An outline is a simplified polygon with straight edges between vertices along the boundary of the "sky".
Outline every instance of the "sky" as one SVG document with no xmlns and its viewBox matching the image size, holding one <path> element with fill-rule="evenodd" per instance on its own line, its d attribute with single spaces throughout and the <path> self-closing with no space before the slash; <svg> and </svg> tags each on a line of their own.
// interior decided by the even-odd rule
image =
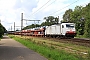
<svg viewBox="0 0 90 60">
<path fill-rule="evenodd" d="M 21 23 L 21 13 L 23 13 L 23 19 L 31 20 L 40 20 L 40 22 L 36 21 L 35 22 L 33 21 L 25 21 L 25 20 L 23 21 L 23 25 L 24 27 L 28 25 L 35 24 L 33 23 L 38 24 L 40 24 L 45 21 L 44 18 L 45 17 L 51 16 L 58 17 L 59 15 L 59 23 L 62 19 L 62 17 L 66 10 L 71 9 L 75 10 L 73 9 L 77 6 L 84 6 L 88 4 L 89 2 L 90 4 L 90 0 L 0 0 L 0 17 L 1 23 L 8 31 L 12 31 L 10 30 L 14 31 L 14 21 L 15 23 L 15 30 L 18 30 L 16 29 L 20 30 L 21 28 L 20 29 Z"/>
</svg>

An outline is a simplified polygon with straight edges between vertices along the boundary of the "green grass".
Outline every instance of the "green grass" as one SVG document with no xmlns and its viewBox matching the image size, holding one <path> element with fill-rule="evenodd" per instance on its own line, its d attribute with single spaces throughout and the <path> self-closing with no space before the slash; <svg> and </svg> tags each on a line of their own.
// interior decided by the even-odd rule
<svg viewBox="0 0 90 60">
<path fill-rule="evenodd" d="M 87 37 L 83 35 L 76 35 L 76 38 L 86 38 L 90 39 L 90 37 Z"/>
<path fill-rule="evenodd" d="M 32 39 L 25 39 L 13 36 L 9 36 L 12 38 L 21 43 L 27 47 L 39 53 L 47 58 L 49 59 L 47 60 L 89 60 L 89 58 L 85 59 L 81 58 L 83 57 L 78 57 L 77 54 L 72 54 L 68 53 L 63 50 L 59 50 L 53 49 L 53 45 L 51 48 L 47 46 L 43 46 L 39 44 L 35 44 L 37 43 L 33 41 L 32 43 Z M 89 51 L 89 53 L 90 53 L 90 52 Z M 90 56 L 90 55 L 89 54 L 89 56 Z"/>
</svg>

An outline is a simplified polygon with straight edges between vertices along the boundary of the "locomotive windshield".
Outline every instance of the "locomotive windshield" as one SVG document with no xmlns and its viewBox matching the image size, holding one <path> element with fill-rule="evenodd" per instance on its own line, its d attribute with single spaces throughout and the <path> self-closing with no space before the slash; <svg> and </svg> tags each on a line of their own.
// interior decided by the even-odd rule
<svg viewBox="0 0 90 60">
<path fill-rule="evenodd" d="M 66 27 L 70 28 L 74 28 L 74 24 L 66 24 Z"/>
</svg>

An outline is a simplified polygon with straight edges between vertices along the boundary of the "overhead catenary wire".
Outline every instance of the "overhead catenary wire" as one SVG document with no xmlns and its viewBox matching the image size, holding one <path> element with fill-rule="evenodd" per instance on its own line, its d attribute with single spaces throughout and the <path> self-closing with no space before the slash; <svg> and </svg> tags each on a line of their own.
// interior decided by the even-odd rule
<svg viewBox="0 0 90 60">
<path fill-rule="evenodd" d="M 49 5 L 46 6 L 45 7 L 43 6 L 41 9 L 43 10 L 44 9 L 50 6 L 51 4 L 55 3 L 56 0 L 53 1 L 53 2 L 50 3 Z M 35 12 L 32 14 L 32 16 L 38 12 L 40 12 L 42 10 L 38 9 L 38 11 Z M 48 2 L 49 3 L 50 0 Z M 31 15 L 29 17 L 31 17 Z M 44 5 L 46 5 L 44 4 Z M 44 7 L 44 8 L 43 7 Z M 42 9 L 43 8 L 43 9 Z M 28 16 L 28 15 L 27 15 Z"/>
<path fill-rule="evenodd" d="M 46 8 L 50 6 L 51 4 L 55 3 L 56 0 L 54 0 L 54 1 L 45 7 Z M 43 9 L 44 9 L 44 8 L 43 7 Z"/>
<path fill-rule="evenodd" d="M 90 3 L 90 1 L 85 3 L 81 5 L 81 4 L 79 6 L 83 6 L 83 7 L 87 5 L 87 3 Z M 59 13 L 59 15 L 63 14 L 64 12 Z M 75 3 L 78 2 L 79 0 L 76 1 L 72 3 Z M 58 15 L 58 14 L 55 14 Z M 72 5 L 72 4 L 71 4 Z M 60 10 L 59 11 L 60 11 Z M 56 12 L 57 13 L 57 12 Z"/>
<path fill-rule="evenodd" d="M 56 0 L 55 0 L 48 5 L 42 9 L 42 10 L 48 7 L 52 4 L 55 3 Z M 40 11 L 39 9 L 38 13 Z"/>
<path fill-rule="evenodd" d="M 56 1 L 57 0 L 55 0 L 50 4 L 48 5 L 44 8 L 43 8 L 48 2 L 49 4 L 50 0 L 48 0 L 45 4 L 36 11 L 29 16 L 32 16 L 38 12 L 41 10 L 39 9 L 43 9 L 41 8 L 45 9 L 46 8 Z M 73 4 L 79 1 L 80 0 L 76 0 L 78 1 L 75 1 L 72 3 L 56 11 L 48 15 L 51 15 L 56 13 L 60 11 Z"/>
<path fill-rule="evenodd" d="M 34 13 L 36 13 L 47 4 L 52 0 L 48 0 L 45 4 L 38 9 L 33 13 L 29 16 L 36 14 Z"/>
<path fill-rule="evenodd" d="M 47 4 L 52 0 L 48 0 L 45 4 L 38 9 L 36 10 L 38 11 L 36 11 L 29 16 L 33 15 L 32 16 L 38 12 L 41 10 L 39 9 L 41 9 L 46 5 L 48 6 L 44 7 L 46 8 L 56 1 L 57 0 L 55 0 L 50 4 L 48 5 Z M 53 14 L 54 14 L 60 11 L 61 10 L 62 10 L 71 5 L 79 1 L 80 0 L 76 0 L 78 1 L 75 1 L 72 3 L 62 8 L 57 11 L 52 13 Z M 51 14 L 50 13 L 50 15 L 51 15 Z"/>
<path fill-rule="evenodd" d="M 52 0 L 48 0 L 47 2 L 36 11 L 29 16 L 30 18 L 30 16 L 36 14 L 39 10 L 40 12 L 40 8 L 41 9 Z M 28 20 L 26 20 L 26 23 L 27 25 L 27 21 L 30 21 Z M 50 4 L 51 5 L 53 2 Z M 54 0 L 54 2 L 55 2 L 55 1 Z M 45 8 L 46 8 L 46 7 L 45 6 Z M 38 19 L 38 21 L 39 21 L 39 20 Z"/>
<path fill-rule="evenodd" d="M 52 13 L 49 15 L 54 14 L 68 7 L 69 6 L 70 6 L 75 3 L 79 1 L 80 0 L 77 0 L 68 5 Z M 33 15 L 39 11 L 39 9 L 37 11 L 32 14 Z M 51 4 L 47 5 L 47 7 L 53 3 L 53 2 Z M 40 8 L 40 9 L 43 8 L 44 5 Z M 54 0 L 55 3 L 56 0 Z M 50 0 L 47 2 L 48 3 Z M 46 7 L 45 6 L 45 8 L 46 8 Z"/>
<path fill-rule="evenodd" d="M 75 3 L 79 1 L 80 0 L 77 0 L 72 3 L 56 11 L 50 14 L 51 15 L 56 13 L 68 7 L 69 6 L 70 6 Z"/>
</svg>

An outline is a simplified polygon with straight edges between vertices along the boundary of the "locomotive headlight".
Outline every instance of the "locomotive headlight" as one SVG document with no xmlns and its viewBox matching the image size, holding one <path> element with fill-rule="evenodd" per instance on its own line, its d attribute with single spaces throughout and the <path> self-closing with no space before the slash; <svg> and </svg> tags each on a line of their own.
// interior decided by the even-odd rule
<svg viewBox="0 0 90 60">
<path fill-rule="evenodd" d="M 73 33 L 76 33 L 74 30 Z"/>
<path fill-rule="evenodd" d="M 66 33 L 77 33 L 74 31 L 66 31 Z"/>
<path fill-rule="evenodd" d="M 66 33 L 69 33 L 69 31 L 66 31 Z"/>
</svg>

